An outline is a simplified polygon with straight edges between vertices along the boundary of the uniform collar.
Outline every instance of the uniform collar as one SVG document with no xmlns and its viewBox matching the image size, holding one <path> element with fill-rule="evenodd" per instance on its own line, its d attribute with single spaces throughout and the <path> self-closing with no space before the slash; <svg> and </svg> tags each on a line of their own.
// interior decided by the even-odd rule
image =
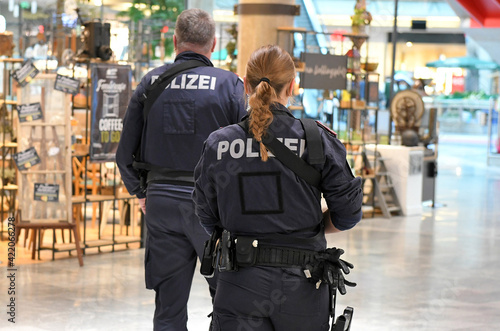
<svg viewBox="0 0 500 331">
<path fill-rule="evenodd" d="M 180 61 L 178 62 L 182 62 L 190 60 L 198 60 L 203 62 L 209 66 L 213 67 L 213 63 L 205 56 L 201 54 L 194 52 L 190 51 L 186 51 L 177 55 L 175 59 L 175 62 Z"/>
<path fill-rule="evenodd" d="M 270 105 L 270 109 L 273 114 L 280 115 L 287 115 L 291 117 L 294 117 L 292 113 L 288 110 L 289 109 L 280 103 L 276 102 Z"/>
<path fill-rule="evenodd" d="M 293 118 L 295 118 L 292 113 L 288 110 L 289 109 L 281 104 L 282 103 L 275 102 L 270 105 L 270 109 L 273 114 L 278 116 L 281 115 L 289 116 Z M 249 113 L 242 118 L 243 122 L 249 118 Z"/>
</svg>

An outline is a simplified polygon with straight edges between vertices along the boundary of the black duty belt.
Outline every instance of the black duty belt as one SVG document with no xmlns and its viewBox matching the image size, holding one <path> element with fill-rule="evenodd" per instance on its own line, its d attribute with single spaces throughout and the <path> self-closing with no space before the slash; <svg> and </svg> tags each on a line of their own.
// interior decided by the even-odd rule
<svg viewBox="0 0 500 331">
<path fill-rule="evenodd" d="M 194 187 L 194 175 L 193 171 L 186 171 L 176 170 L 147 163 L 134 161 L 132 165 L 141 175 L 141 187 L 144 186 L 143 189 L 151 182 L 178 185 Z"/>
<path fill-rule="evenodd" d="M 147 183 L 149 184 L 150 182 L 168 184 L 187 186 L 194 187 L 194 181 L 193 172 L 187 171 L 177 171 L 164 168 L 160 170 L 156 169 L 150 170 L 147 175 Z"/>
<path fill-rule="evenodd" d="M 299 249 L 287 247 L 266 245 L 261 243 L 256 239 L 249 237 L 240 236 L 235 239 L 235 244 L 232 248 L 228 247 L 230 250 L 234 249 L 236 265 L 241 267 L 258 265 L 261 266 L 284 267 L 302 267 L 314 259 L 317 252 L 311 250 Z M 227 245 L 225 242 L 223 237 L 222 243 L 223 249 L 233 244 Z"/>
<path fill-rule="evenodd" d="M 279 247 L 265 246 L 259 245 L 257 248 L 257 253 L 256 260 L 254 265 L 264 266 L 285 267 L 302 267 L 309 263 L 318 252 L 308 250 L 296 249 L 289 248 L 285 247 Z"/>
</svg>

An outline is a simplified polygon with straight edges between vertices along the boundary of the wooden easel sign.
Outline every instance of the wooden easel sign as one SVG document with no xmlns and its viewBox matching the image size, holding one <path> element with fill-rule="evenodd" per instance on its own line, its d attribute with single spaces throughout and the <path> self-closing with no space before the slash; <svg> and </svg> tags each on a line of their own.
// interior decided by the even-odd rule
<svg viewBox="0 0 500 331">
<path fill-rule="evenodd" d="M 29 59 L 28 61 L 24 62 L 21 68 L 12 73 L 12 77 L 16 80 L 18 84 L 22 87 L 26 86 L 28 83 L 32 81 L 35 76 L 39 73 L 39 71 Z"/>
<path fill-rule="evenodd" d="M 34 183 L 34 200 L 36 201 L 49 202 L 59 202 L 59 185 L 55 184 L 38 183 Z"/>
<path fill-rule="evenodd" d="M 38 101 L 37 103 L 25 104 L 19 105 L 17 108 L 19 118 L 19 122 L 23 123 L 27 122 L 31 122 L 37 120 L 43 119 L 43 116 L 41 104 Z"/>
<path fill-rule="evenodd" d="M 75 95 L 79 92 L 80 86 L 80 81 L 77 79 L 57 74 L 54 85 L 54 89 L 62 92 L 70 94 Z"/>
<path fill-rule="evenodd" d="M 21 171 L 27 170 L 29 169 L 35 165 L 41 163 L 41 160 L 34 147 L 31 147 L 26 150 L 18 153 L 13 154 L 13 157 L 16 164 L 20 172 Z"/>
</svg>

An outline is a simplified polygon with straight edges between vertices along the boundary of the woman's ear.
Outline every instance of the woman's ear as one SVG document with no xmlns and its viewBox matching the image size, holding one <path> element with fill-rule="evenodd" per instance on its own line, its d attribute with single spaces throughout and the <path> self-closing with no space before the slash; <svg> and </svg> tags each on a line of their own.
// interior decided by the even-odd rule
<svg viewBox="0 0 500 331">
<path fill-rule="evenodd" d="M 248 96 L 250 93 L 250 87 L 247 82 L 246 77 L 247 76 L 243 77 L 244 87 L 245 92 Z"/>
<path fill-rule="evenodd" d="M 288 87 L 288 92 L 287 96 L 291 97 L 293 95 L 293 91 L 295 84 L 295 77 L 291 82 L 289 86 Z"/>
</svg>

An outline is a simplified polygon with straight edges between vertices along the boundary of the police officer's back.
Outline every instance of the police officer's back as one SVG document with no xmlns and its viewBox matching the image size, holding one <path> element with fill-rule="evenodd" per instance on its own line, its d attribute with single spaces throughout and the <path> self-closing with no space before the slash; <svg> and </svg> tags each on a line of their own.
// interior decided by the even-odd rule
<svg viewBox="0 0 500 331">
<path fill-rule="evenodd" d="M 305 264 L 326 247 L 321 206 L 321 192 L 325 197 L 333 224 L 338 231 L 352 228 L 361 218 L 362 191 L 360 178 L 354 178 L 346 160 L 345 148 L 332 131 L 313 123 L 323 149 L 321 162 L 315 162 L 314 171 L 321 175 L 317 186 L 312 185 L 282 162 L 268 152 L 265 142 L 271 134 L 303 159 L 310 162 L 312 147 L 308 143 L 303 124 L 292 116 L 285 106 L 293 88 L 295 73 L 293 62 L 288 54 L 277 46 L 268 46 L 255 51 L 248 62 L 245 83 L 246 91 L 249 95 L 249 116 L 244 125 L 232 125 L 212 133 L 205 143 L 204 150 L 195 171 L 195 189 L 193 193 L 197 214 L 207 232 L 212 232 L 218 225 L 231 233 L 228 243 L 222 238 L 222 253 L 227 246 L 235 247 L 230 256 L 236 256 L 229 267 L 238 272 L 220 272 L 217 292 L 214 304 L 214 330 L 326 330 L 328 326 L 328 312 L 329 292 L 326 284 L 317 283 L 317 287 L 308 281 L 303 271 Z"/>
<path fill-rule="evenodd" d="M 193 187 L 192 173 L 201 153 L 203 143 L 211 132 L 221 127 L 237 122 L 245 115 L 243 82 L 233 73 L 213 67 L 209 57 L 215 46 L 215 23 L 207 13 L 199 9 L 190 9 L 181 13 L 177 20 L 174 37 L 174 43 L 177 55 L 174 63 L 165 65 L 153 70 L 144 77 L 133 94 L 125 118 L 122 136 L 117 153 L 117 163 L 128 191 L 138 197 L 145 214 L 148 233 L 145 252 L 146 288 L 156 290 L 154 324 L 155 330 L 186 330 L 187 312 L 186 307 L 197 256 L 201 255 L 204 242 L 208 237 L 194 214 L 191 194 Z M 188 69 L 172 76 L 172 72 L 184 66 Z M 211 295 L 215 290 L 215 280 L 210 280 Z M 172 79 L 168 85 L 161 87 L 158 82 L 168 82 L 167 76 Z M 155 100 L 155 91 L 160 93 Z"/>
</svg>

